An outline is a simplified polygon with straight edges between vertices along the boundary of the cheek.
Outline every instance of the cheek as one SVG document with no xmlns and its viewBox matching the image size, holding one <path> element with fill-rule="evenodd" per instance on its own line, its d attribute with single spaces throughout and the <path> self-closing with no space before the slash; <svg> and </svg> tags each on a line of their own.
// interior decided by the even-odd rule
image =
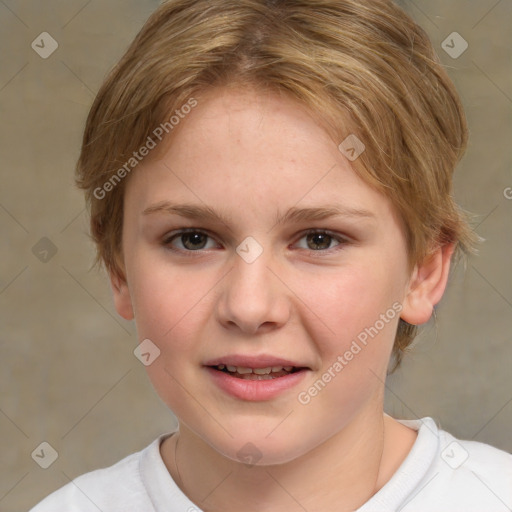
<svg viewBox="0 0 512 512">
<path fill-rule="evenodd" d="M 159 272 L 154 266 L 150 272 L 143 272 L 138 275 L 134 284 L 136 320 L 139 333 L 147 337 L 152 336 L 163 341 L 172 339 L 179 343 L 180 337 L 176 336 L 177 331 L 183 333 L 188 329 L 191 333 L 195 316 L 201 311 L 208 299 L 207 293 L 210 288 L 207 280 L 196 272 L 188 272 L 175 269 Z"/>
<path fill-rule="evenodd" d="M 387 356 L 393 341 L 399 317 L 398 288 L 393 283 L 393 271 L 388 267 L 372 266 L 362 263 L 358 266 L 352 266 L 330 275 L 325 275 L 320 278 L 301 280 L 298 293 L 314 314 L 310 315 L 309 329 L 311 337 L 315 340 L 328 364 L 347 351 L 358 352 L 353 358 L 363 360 Z M 360 352 L 353 342 L 357 342 L 361 348 Z M 378 344 L 372 341 L 378 339 Z"/>
</svg>

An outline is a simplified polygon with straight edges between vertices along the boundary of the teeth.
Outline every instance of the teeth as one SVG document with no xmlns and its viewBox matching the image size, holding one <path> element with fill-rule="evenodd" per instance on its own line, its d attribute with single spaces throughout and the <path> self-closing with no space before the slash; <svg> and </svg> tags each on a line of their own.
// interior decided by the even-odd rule
<svg viewBox="0 0 512 512">
<path fill-rule="evenodd" d="M 267 375 L 271 373 L 272 369 L 273 368 L 256 368 L 251 371 L 255 374 L 262 375 Z"/>
<path fill-rule="evenodd" d="M 251 368 L 241 367 L 235 367 L 235 370 L 240 374 L 247 374 L 252 373 L 252 369 Z M 228 369 L 230 371 L 231 371 L 229 366 Z"/>
<path fill-rule="evenodd" d="M 253 373 L 259 375 L 267 375 L 271 373 L 275 373 L 279 372 L 283 370 L 288 372 L 292 372 L 293 366 L 278 366 L 263 368 L 254 368 L 231 366 L 230 365 L 226 366 L 222 364 L 216 367 L 217 369 L 222 370 L 226 367 L 228 371 L 233 373 L 236 372 L 240 374 L 248 374 Z"/>
</svg>

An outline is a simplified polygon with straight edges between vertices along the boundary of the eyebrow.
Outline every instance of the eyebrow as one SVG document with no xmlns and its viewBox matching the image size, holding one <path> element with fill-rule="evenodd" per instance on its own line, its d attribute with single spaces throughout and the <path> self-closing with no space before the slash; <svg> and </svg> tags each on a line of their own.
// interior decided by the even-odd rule
<svg viewBox="0 0 512 512">
<path fill-rule="evenodd" d="M 295 222 L 308 221 L 323 220 L 334 217 L 365 218 L 376 220 L 376 216 L 373 212 L 363 209 L 337 205 L 328 205 L 320 207 L 312 207 L 302 208 L 292 207 L 283 215 L 277 214 L 274 220 L 276 225 Z M 217 212 L 210 207 L 186 203 L 182 204 L 174 204 L 168 201 L 163 201 L 150 206 L 143 211 L 143 215 L 148 215 L 156 213 L 164 213 L 173 214 L 196 220 L 208 220 L 225 224 L 229 224 L 231 218 Z"/>
</svg>

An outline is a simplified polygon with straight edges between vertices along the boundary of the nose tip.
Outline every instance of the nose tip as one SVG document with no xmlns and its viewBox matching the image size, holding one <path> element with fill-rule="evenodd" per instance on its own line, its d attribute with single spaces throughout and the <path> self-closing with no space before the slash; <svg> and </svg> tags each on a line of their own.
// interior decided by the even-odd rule
<svg viewBox="0 0 512 512">
<path fill-rule="evenodd" d="M 265 332 L 284 324 L 289 318 L 289 308 L 287 299 L 279 280 L 270 269 L 269 262 L 261 253 L 252 263 L 249 263 L 241 256 L 224 280 L 221 296 L 218 303 L 217 311 L 218 319 L 227 327 L 232 328 L 237 327 L 248 334 L 254 335 L 261 331 Z M 254 246 L 251 250 L 251 242 L 247 242 L 250 253 L 254 254 Z"/>
</svg>

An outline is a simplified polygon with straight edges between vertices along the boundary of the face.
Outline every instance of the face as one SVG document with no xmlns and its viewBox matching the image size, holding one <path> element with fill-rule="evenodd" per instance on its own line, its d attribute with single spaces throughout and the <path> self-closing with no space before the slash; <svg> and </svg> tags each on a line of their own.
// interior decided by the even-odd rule
<svg viewBox="0 0 512 512">
<path fill-rule="evenodd" d="M 357 417 L 378 413 L 383 393 L 383 384 L 404 297 L 408 293 L 407 254 L 403 228 L 389 201 L 362 181 L 325 131 L 293 100 L 258 92 L 217 89 L 197 98 L 198 104 L 182 122 L 163 158 L 140 165 L 127 182 L 122 246 L 127 280 L 114 285 L 117 310 L 126 318 L 135 317 L 139 341 L 149 339 L 161 353 L 146 369 L 159 395 L 185 426 L 227 458 L 240 461 L 240 449 L 251 442 L 262 456 L 260 463 L 282 463 L 304 454 L 337 433 Z M 234 355 L 283 359 L 307 370 L 270 380 L 247 381 L 207 367 L 207 363 Z M 328 208 L 339 213 L 330 216 L 314 211 Z M 220 217 L 199 215 L 204 208 Z M 280 378 L 289 383 L 276 392 Z M 252 361 L 255 368 L 269 365 Z"/>
</svg>

